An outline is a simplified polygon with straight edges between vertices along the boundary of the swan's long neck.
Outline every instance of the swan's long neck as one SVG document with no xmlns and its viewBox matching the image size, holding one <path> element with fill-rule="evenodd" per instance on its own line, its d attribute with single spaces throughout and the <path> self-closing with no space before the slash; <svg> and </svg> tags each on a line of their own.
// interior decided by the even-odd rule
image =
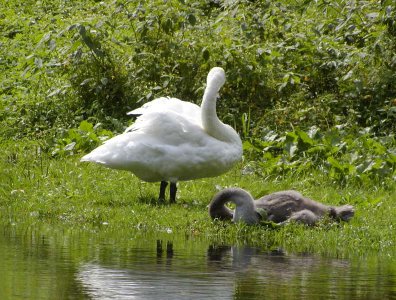
<svg viewBox="0 0 396 300">
<path fill-rule="evenodd" d="M 219 119 L 217 116 L 216 107 L 216 99 L 219 91 L 212 89 L 208 86 L 205 91 L 203 98 L 203 101 L 201 107 L 201 114 L 202 124 L 205 131 L 212 136 L 217 139 L 229 142 L 228 141 L 227 134 L 225 126 Z"/>
<path fill-rule="evenodd" d="M 240 143 L 240 138 L 233 129 L 229 126 L 222 123 L 217 116 L 216 108 L 216 104 L 219 90 L 223 85 L 225 81 L 225 77 L 224 70 L 220 68 L 213 68 L 208 75 L 207 82 L 207 86 L 204 93 L 203 100 L 201 106 L 201 115 L 202 125 L 205 131 L 210 135 L 219 140 L 226 142 L 236 143 Z"/>
<path fill-rule="evenodd" d="M 249 193 L 242 189 L 236 188 L 230 188 L 222 191 L 216 194 L 209 205 L 209 213 L 212 218 L 228 219 L 232 218 L 234 222 L 242 221 L 248 224 L 255 224 L 259 222 L 259 216 L 256 210 L 253 198 Z M 224 205 L 229 202 L 235 203 L 236 207 L 234 213 Z"/>
</svg>

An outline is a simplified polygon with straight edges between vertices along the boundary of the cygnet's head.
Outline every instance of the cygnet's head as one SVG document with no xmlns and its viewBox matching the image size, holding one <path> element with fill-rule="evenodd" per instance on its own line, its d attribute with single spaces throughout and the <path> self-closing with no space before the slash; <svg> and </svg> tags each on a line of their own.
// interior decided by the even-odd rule
<svg viewBox="0 0 396 300">
<path fill-rule="evenodd" d="M 260 221 L 260 216 L 257 210 L 255 205 L 254 200 L 250 193 L 242 189 L 237 188 L 232 190 L 233 193 L 229 199 L 229 202 L 233 202 L 235 205 L 235 210 L 233 216 L 233 221 L 236 222 L 242 221 L 248 224 L 256 224 Z"/>
<path fill-rule="evenodd" d="M 213 67 L 208 74 L 207 79 L 207 84 L 208 88 L 210 86 L 216 89 L 217 91 L 224 85 L 225 81 L 225 71 L 220 67 Z"/>
</svg>

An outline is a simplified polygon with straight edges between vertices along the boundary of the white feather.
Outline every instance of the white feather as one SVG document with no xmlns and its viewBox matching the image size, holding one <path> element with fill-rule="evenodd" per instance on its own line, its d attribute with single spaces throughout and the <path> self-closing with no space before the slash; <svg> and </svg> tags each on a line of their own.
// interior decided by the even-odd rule
<svg viewBox="0 0 396 300">
<path fill-rule="evenodd" d="M 239 136 L 231 127 L 220 122 L 216 114 L 216 97 L 219 89 L 224 83 L 224 71 L 220 68 L 213 68 L 208 75 L 207 86 L 201 107 L 189 102 L 185 102 L 175 98 L 158 98 L 127 114 L 140 115 L 135 122 L 121 134 L 109 140 L 83 157 L 80 161 L 89 161 L 99 163 L 111 168 L 131 171 L 142 180 L 150 182 L 165 181 L 178 182 L 176 181 L 216 176 L 228 171 L 242 157 L 242 145 Z"/>
</svg>

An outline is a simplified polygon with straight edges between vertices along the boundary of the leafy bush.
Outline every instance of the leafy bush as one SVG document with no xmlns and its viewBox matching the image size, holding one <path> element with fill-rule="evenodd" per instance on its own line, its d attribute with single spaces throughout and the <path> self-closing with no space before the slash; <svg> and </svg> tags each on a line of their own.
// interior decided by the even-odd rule
<svg viewBox="0 0 396 300">
<path fill-rule="evenodd" d="M 113 136 L 112 132 L 101 128 L 101 124 L 94 125 L 86 121 L 82 121 L 78 129 L 70 129 L 62 134 L 60 138 L 55 139 L 54 144 L 52 147 L 52 156 L 60 156 L 71 155 L 89 151 L 103 143 L 106 140 Z"/>
<path fill-rule="evenodd" d="M 102 120 L 107 116 L 111 116 L 115 118 L 125 118 L 125 113 L 129 106 L 127 94 L 128 77 L 125 69 L 110 50 L 99 41 L 101 35 L 105 35 L 106 31 L 101 32 L 100 27 L 96 26 L 96 36 L 87 29 L 84 25 L 79 24 L 68 27 L 68 30 L 75 33 L 73 37 L 74 42 L 68 50 L 77 49 L 69 54 L 63 64 L 65 74 L 69 75 L 71 86 L 75 94 L 84 117 L 95 116 Z M 86 47 L 87 51 L 83 51 Z"/>
<path fill-rule="evenodd" d="M 254 165 L 259 173 L 264 176 L 292 176 L 300 173 L 307 174 L 315 170 L 328 173 L 329 177 L 340 183 L 355 182 L 367 183 L 371 181 L 381 182 L 389 178 L 396 179 L 396 157 L 395 136 L 381 137 L 375 137 L 368 129 L 354 134 L 348 133 L 342 125 L 325 132 L 321 132 L 315 125 L 307 132 L 297 129 L 287 132 L 282 136 L 270 130 L 265 131 L 262 138 L 247 138 L 243 143 L 245 156 L 248 161 L 255 161 Z"/>
<path fill-rule="evenodd" d="M 114 118 L 125 122 L 125 112 L 159 96 L 168 95 L 199 103 L 201 98 L 206 75 L 211 66 L 220 65 L 226 69 L 228 80 L 222 92 L 223 101 L 219 102 L 219 114 L 228 122 L 238 125 L 240 116 L 250 110 L 253 127 L 264 125 L 279 130 L 291 130 L 290 123 L 307 129 L 314 124 L 323 129 L 342 123 L 357 124 L 363 127 L 372 127 L 379 132 L 392 132 L 395 128 L 396 103 L 395 78 L 395 34 L 393 18 L 396 5 L 391 1 L 373 2 L 334 1 L 274 2 L 235 1 L 215 2 L 196 1 L 188 4 L 183 1 L 118 1 L 107 3 L 88 0 L 78 4 L 32 5 L 20 7 L 15 2 L 3 7 L 0 13 L 6 17 L 0 25 L 4 33 L 1 37 L 4 52 L 0 65 L 6 75 L 1 86 L 5 111 L 3 117 L 15 131 L 7 134 L 37 134 L 50 128 L 76 127 L 82 119 L 92 118 L 113 129 Z M 317 14 L 322 16 L 318 22 Z"/>
<path fill-rule="evenodd" d="M 198 103 L 202 97 L 206 74 L 215 65 L 225 67 L 227 81 L 221 92 L 218 111 L 222 120 L 235 126 L 244 136 L 246 156 L 260 164 L 264 174 L 303 172 L 312 167 L 326 172 L 336 180 L 342 182 L 355 177 L 363 182 L 376 177 L 394 176 L 394 139 L 396 112 L 396 34 L 394 18 L 396 9 L 394 1 L 288 1 L 193 1 L 173 0 L 101 2 L 86 0 L 78 3 L 60 2 L 19 3 L 11 1 L 0 7 L 0 96 L 1 136 L 7 138 L 26 136 L 37 138 L 54 137 L 56 155 L 87 150 L 96 145 L 101 134 L 93 129 L 81 129 L 83 119 L 120 133 L 127 123 L 125 112 L 157 97 L 167 95 Z M 371 133 L 360 133 L 370 127 Z M 383 142 L 385 148 L 374 146 Z"/>
</svg>

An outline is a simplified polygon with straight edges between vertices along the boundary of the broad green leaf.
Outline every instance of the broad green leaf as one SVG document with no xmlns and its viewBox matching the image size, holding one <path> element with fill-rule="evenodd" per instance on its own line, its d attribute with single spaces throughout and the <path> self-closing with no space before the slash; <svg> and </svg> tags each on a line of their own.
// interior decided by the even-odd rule
<svg viewBox="0 0 396 300">
<path fill-rule="evenodd" d="M 84 120 L 84 121 L 81 122 L 79 126 L 79 129 L 86 132 L 93 132 L 93 124 L 90 123 Z"/>
</svg>

